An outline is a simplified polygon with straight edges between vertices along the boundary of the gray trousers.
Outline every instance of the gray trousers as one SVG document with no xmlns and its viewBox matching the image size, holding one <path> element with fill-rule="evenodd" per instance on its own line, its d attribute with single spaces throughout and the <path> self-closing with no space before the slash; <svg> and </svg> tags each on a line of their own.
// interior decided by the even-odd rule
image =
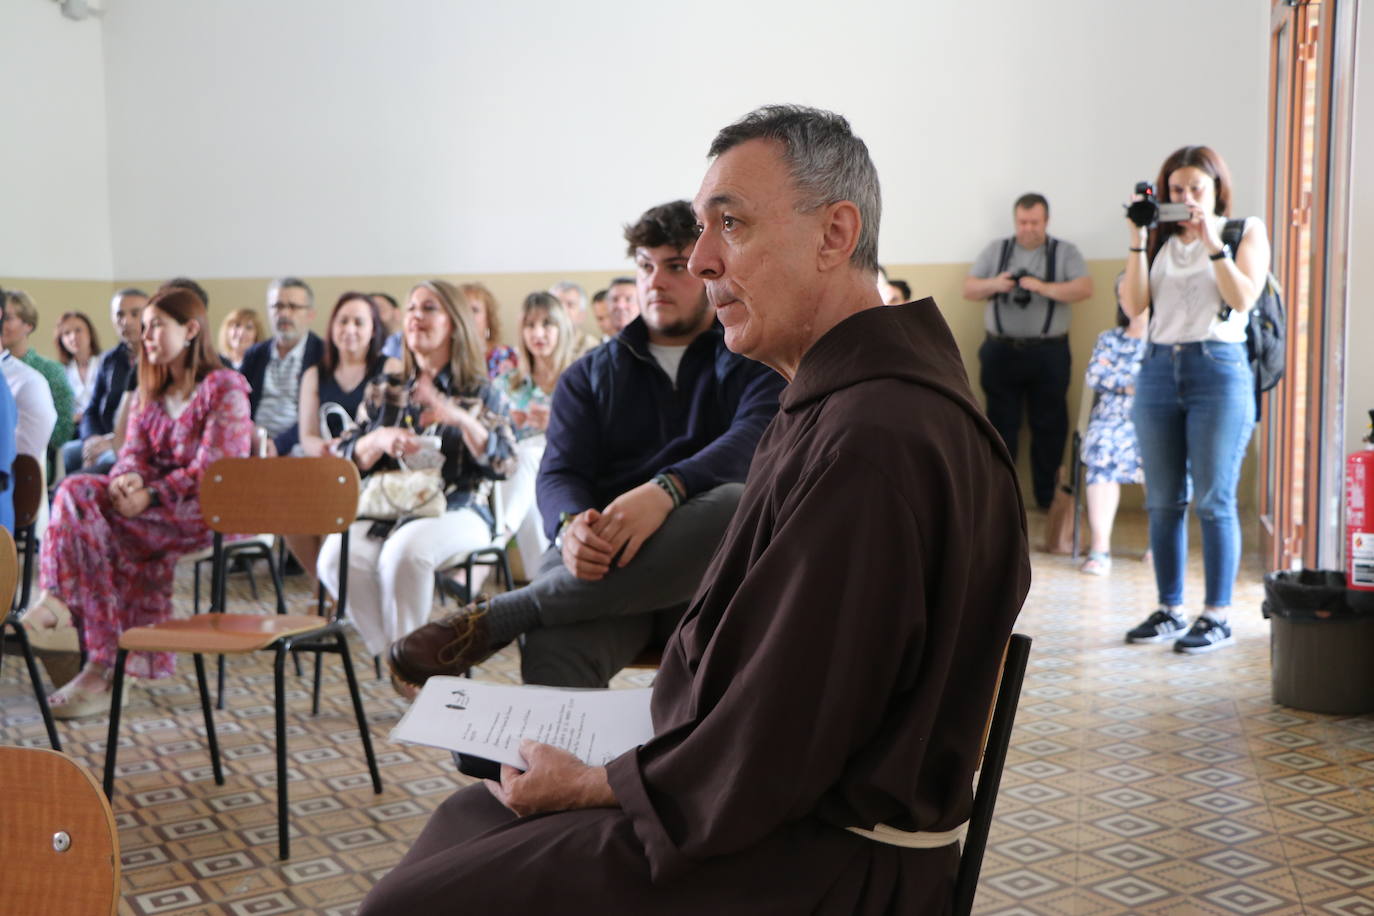
<svg viewBox="0 0 1374 916">
<path fill-rule="evenodd" d="M 668 639 L 700 584 L 707 567 L 732 518 L 743 490 L 743 484 L 725 484 L 694 497 L 672 512 L 627 566 L 613 569 L 598 582 L 579 579 L 566 569 L 558 547 L 552 547 L 543 555 L 538 576 L 519 592 L 537 602 L 541 626 L 524 634 L 522 649 L 522 677 L 526 683 L 568 687 L 603 687 L 647 646 Z"/>
</svg>

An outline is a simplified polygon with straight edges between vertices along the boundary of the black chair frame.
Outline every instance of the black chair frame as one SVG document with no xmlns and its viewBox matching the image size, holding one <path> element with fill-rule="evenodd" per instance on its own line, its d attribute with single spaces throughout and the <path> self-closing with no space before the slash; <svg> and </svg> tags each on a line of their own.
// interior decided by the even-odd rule
<svg viewBox="0 0 1374 916">
<path fill-rule="evenodd" d="M 274 651 L 276 762 L 279 859 L 289 859 L 290 845 L 285 694 L 285 661 L 288 654 L 301 651 L 337 653 L 341 657 L 374 791 L 381 794 L 382 785 L 342 619 L 348 581 L 345 575 L 340 584 L 336 615 L 317 629 L 304 634 L 280 637 L 267 648 Z M 113 782 L 115 773 L 122 695 L 128 651 L 121 647 L 117 654 L 113 676 L 111 708 L 103 784 L 107 797 L 113 800 Z M 224 786 L 225 780 L 219 750 L 203 654 L 193 653 L 198 685 L 215 783 Z M 214 604 L 210 612 L 222 611 L 225 606 L 226 557 L 222 535 L 217 531 L 214 536 L 214 555 L 212 581 Z M 340 567 L 347 570 L 349 532 L 346 527 L 342 532 Z"/>
<path fill-rule="evenodd" d="M 954 886 L 952 913 L 956 916 L 966 916 L 971 913 L 1010 740 L 1031 645 L 1031 637 L 1014 633 L 1010 638 L 995 701 L 967 830 Z"/>
</svg>

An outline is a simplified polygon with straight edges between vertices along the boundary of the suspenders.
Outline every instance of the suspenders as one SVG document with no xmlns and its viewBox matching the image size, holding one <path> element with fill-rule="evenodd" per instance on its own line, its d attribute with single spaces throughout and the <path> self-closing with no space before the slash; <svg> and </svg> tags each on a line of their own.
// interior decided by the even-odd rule
<svg viewBox="0 0 1374 916">
<path fill-rule="evenodd" d="M 1047 236 L 1045 244 L 1046 250 L 1046 276 L 1043 282 L 1050 283 L 1055 282 L 1056 270 L 1057 240 Z M 1003 240 L 997 268 L 993 276 L 999 275 L 1007 270 L 1014 244 L 1014 238 L 1008 238 Z M 1007 294 L 998 294 L 993 298 L 995 327 L 999 336 L 1004 336 L 1000 313 L 1000 304 Z M 1057 302 L 1047 298 L 1047 310 L 1041 336 L 1047 336 L 1051 326 Z"/>
</svg>

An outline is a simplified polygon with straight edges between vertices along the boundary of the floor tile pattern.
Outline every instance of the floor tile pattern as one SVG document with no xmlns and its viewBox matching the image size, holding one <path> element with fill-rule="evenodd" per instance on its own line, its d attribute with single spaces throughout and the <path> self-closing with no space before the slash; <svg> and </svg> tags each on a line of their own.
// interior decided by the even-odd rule
<svg viewBox="0 0 1374 916">
<path fill-rule="evenodd" d="M 987 914 L 1297 914 L 1374 915 L 1374 717 L 1332 717 L 1274 706 L 1270 701 L 1268 624 L 1260 617 L 1259 568 L 1250 559 L 1238 585 L 1233 621 L 1238 644 L 1205 656 L 1182 656 L 1165 645 L 1127 646 L 1121 635 L 1150 611 L 1154 593 L 1151 569 L 1137 559 L 1144 546 L 1143 520 L 1128 512 L 1121 521 L 1115 565 L 1108 578 L 1084 576 L 1068 558 L 1035 554 L 1035 580 L 1018 628 L 1035 640 L 975 910 Z M 214 786 L 189 661 L 172 680 L 137 687 L 125 714 L 114 806 L 124 855 L 124 914 L 267 916 L 282 913 L 350 914 L 370 884 L 393 864 L 442 798 L 465 781 L 440 751 L 390 744 L 385 738 L 405 708 L 360 652 L 356 659 L 384 783 L 383 795 L 372 792 L 337 659 L 327 659 L 321 713 L 309 716 L 309 679 L 289 677 L 292 858 L 277 861 L 271 675 L 267 657 L 231 660 L 226 705 L 216 721 L 226 765 L 226 786 Z M 47 746 L 20 664 L 7 658 L 0 676 L 0 743 Z M 98 773 L 103 764 L 107 719 L 98 717 L 59 725 L 68 751 Z M 518 660 L 507 648 L 476 674 L 515 682 Z M 240 575 L 230 585 L 237 610 L 255 605 Z M 307 604 L 304 581 L 289 578 L 294 610 Z M 1200 600 L 1201 570 L 1196 561 L 1189 571 L 1189 596 Z M 616 683 L 647 685 L 653 673 L 630 670 Z M 189 593 L 189 572 L 178 578 L 178 594 Z"/>
</svg>

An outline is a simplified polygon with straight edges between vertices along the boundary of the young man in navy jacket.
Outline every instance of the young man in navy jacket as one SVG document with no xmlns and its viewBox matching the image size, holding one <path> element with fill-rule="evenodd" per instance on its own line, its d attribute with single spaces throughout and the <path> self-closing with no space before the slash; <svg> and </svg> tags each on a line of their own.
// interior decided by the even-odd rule
<svg viewBox="0 0 1374 916">
<path fill-rule="evenodd" d="M 542 559 L 538 575 L 528 586 L 464 608 L 395 642 L 388 655 L 394 674 L 415 686 L 434 675 L 460 673 L 522 634 L 522 672 L 525 682 L 570 687 L 601 687 L 648 644 L 666 639 L 695 591 L 736 506 L 758 440 L 776 412 L 783 379 L 773 370 L 728 351 L 702 282 L 686 270 L 697 233 L 689 202 L 678 201 L 652 208 L 624 232 L 634 261 L 642 313 L 614 338 L 579 359 L 562 375 L 553 399 L 545 452 L 538 479 L 538 502 L 552 546 Z"/>
</svg>

